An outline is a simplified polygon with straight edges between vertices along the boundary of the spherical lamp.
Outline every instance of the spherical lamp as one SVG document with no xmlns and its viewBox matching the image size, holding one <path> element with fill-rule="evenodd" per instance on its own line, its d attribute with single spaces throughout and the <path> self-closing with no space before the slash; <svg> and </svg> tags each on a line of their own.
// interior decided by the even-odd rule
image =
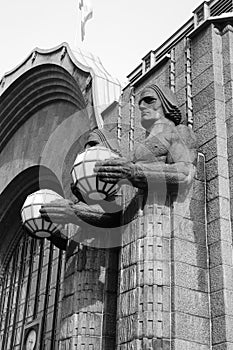
<svg viewBox="0 0 233 350">
<path fill-rule="evenodd" d="M 116 184 L 112 184 L 101 181 L 98 177 L 94 170 L 95 165 L 97 161 L 101 161 L 112 158 L 119 158 L 119 155 L 111 150 L 102 146 L 95 146 L 86 149 L 83 153 L 78 154 L 76 158 L 73 166 L 71 172 L 73 182 L 76 187 L 82 195 L 84 199 L 89 199 L 93 201 L 98 201 L 103 200 L 110 196 L 111 196 L 119 190 L 119 186 Z"/>
<path fill-rule="evenodd" d="M 27 197 L 25 201 L 21 210 L 21 216 L 24 227 L 28 230 L 31 235 L 36 238 L 49 238 L 50 236 L 59 234 L 63 226 L 62 225 L 47 221 L 41 217 L 40 210 L 42 205 L 47 204 L 55 200 L 62 199 L 60 195 L 53 191 L 48 189 L 43 189 L 31 194 Z"/>
</svg>

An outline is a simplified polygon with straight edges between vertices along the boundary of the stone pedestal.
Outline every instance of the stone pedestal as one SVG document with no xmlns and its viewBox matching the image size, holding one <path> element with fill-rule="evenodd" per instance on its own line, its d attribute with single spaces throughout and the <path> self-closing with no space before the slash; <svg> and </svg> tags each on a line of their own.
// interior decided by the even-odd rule
<svg viewBox="0 0 233 350">
<path fill-rule="evenodd" d="M 148 203 L 140 214 L 139 218 L 130 224 L 124 230 L 122 234 L 122 246 L 120 254 L 120 268 L 119 272 L 120 280 L 118 294 L 117 335 L 117 349 L 133 349 L 152 348 L 159 339 L 166 343 L 170 338 L 170 317 L 171 301 L 170 284 L 171 269 L 170 258 L 170 210 L 169 205 L 159 205 L 159 199 L 152 196 L 148 199 Z"/>
<path fill-rule="evenodd" d="M 64 293 L 62 309 L 62 328 L 60 344 L 60 349 L 101 350 L 99 349 L 111 350 L 115 348 L 116 326 L 115 324 L 116 314 L 118 266 L 118 248 L 108 249 L 95 248 L 89 247 L 73 241 L 70 245 L 68 250 L 65 276 L 64 283 Z"/>
<path fill-rule="evenodd" d="M 173 199 L 171 195 L 164 204 L 157 195 L 152 195 L 148 198 L 147 203 L 139 218 L 125 228 L 122 234 L 122 247 L 120 255 L 117 324 L 117 350 L 139 349 L 175 350 L 198 349 L 205 350 L 209 349 L 210 339 L 209 300 L 208 294 L 209 288 L 205 223 L 205 190 L 203 162 L 203 158 L 200 154 L 198 172 L 192 188 L 182 199 Z"/>
</svg>

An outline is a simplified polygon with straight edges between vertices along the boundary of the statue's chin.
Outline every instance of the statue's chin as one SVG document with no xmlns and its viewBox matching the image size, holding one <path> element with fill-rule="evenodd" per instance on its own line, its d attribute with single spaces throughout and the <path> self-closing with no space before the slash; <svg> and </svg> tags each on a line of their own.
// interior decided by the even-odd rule
<svg viewBox="0 0 233 350">
<path fill-rule="evenodd" d="M 151 127 L 152 127 L 154 123 L 154 119 L 152 120 L 141 119 L 141 123 L 142 127 L 146 129 L 147 130 L 151 129 Z"/>
</svg>

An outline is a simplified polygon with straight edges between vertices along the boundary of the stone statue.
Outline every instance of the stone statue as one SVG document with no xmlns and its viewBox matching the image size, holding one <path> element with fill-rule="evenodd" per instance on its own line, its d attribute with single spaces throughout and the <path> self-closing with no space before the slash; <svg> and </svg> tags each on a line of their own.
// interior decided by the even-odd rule
<svg viewBox="0 0 233 350">
<path fill-rule="evenodd" d="M 139 107 L 141 114 L 141 124 L 146 131 L 146 137 L 134 151 L 134 156 L 132 161 L 122 157 L 97 163 L 95 170 L 101 180 L 110 183 L 116 183 L 123 180 L 127 180 L 142 193 L 146 196 L 147 192 L 155 191 L 163 188 L 164 184 L 167 188 L 179 185 L 184 189 L 191 184 L 193 178 L 195 173 L 196 157 L 196 144 L 195 137 L 191 129 L 186 126 L 181 124 L 181 114 L 178 108 L 174 94 L 168 89 L 162 88 L 154 84 L 145 87 L 140 96 L 139 103 Z M 60 223 L 71 223 L 81 226 L 85 222 L 97 227 L 104 227 L 108 228 L 121 226 L 122 217 L 127 217 L 124 222 L 131 221 L 137 216 L 138 208 L 138 201 L 136 195 L 125 209 L 115 203 L 114 198 L 105 201 L 100 205 L 87 205 L 83 200 L 79 192 L 73 188 L 71 189 L 78 199 L 78 202 L 74 203 L 69 200 L 59 200 L 42 207 L 41 212 L 42 216 L 48 220 Z M 89 147 L 99 144 L 109 147 L 113 150 L 119 151 L 117 143 L 112 140 L 110 141 L 106 132 L 99 130 L 95 130 L 90 135 L 85 147 Z M 112 210 L 105 210 L 108 205 L 112 205 Z M 124 215 L 127 211 L 130 215 Z"/>
<path fill-rule="evenodd" d="M 139 99 L 139 108 L 141 112 L 141 123 L 146 132 L 146 137 L 135 143 L 134 153 L 131 160 L 122 157 L 97 163 L 95 170 L 100 179 L 109 183 L 127 182 L 132 188 L 123 192 L 123 201 L 118 201 L 117 195 L 94 205 L 85 203 L 80 193 L 72 186 L 72 190 L 79 201 L 60 200 L 41 207 L 41 214 L 46 219 L 61 223 L 71 223 L 75 224 L 67 250 L 68 265 L 75 267 L 72 275 L 67 274 L 67 280 L 76 281 L 74 298 L 73 313 L 77 319 L 76 330 L 80 324 L 87 328 L 85 336 L 79 328 L 77 335 L 81 336 L 83 342 L 91 343 L 89 334 L 93 334 L 92 339 L 93 348 L 102 349 L 101 341 L 109 348 L 132 348 L 136 348 L 135 342 L 147 344 L 145 348 L 161 348 L 159 341 L 169 338 L 170 320 L 169 308 L 171 288 L 171 265 L 170 247 L 172 239 L 171 226 L 171 197 L 187 198 L 195 172 L 196 164 L 196 143 L 192 130 L 181 124 L 181 115 L 176 103 L 175 97 L 170 91 L 151 84 L 143 90 Z M 104 130 L 94 130 L 89 136 L 85 147 L 89 147 L 99 144 L 119 152 L 117 142 Z M 111 322 L 102 322 L 100 315 L 106 315 Z M 181 200 L 181 204 L 188 207 L 190 202 Z M 93 322 L 86 322 L 86 311 Z M 69 308 L 64 316 L 67 320 L 70 316 Z M 138 349 L 143 347 L 138 345 Z"/>
</svg>

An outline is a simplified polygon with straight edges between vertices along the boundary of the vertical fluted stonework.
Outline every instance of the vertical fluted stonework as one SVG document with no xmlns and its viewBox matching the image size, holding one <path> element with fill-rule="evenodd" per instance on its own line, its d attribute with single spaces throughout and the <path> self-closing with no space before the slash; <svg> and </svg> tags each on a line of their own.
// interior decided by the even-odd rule
<svg viewBox="0 0 233 350">
<path fill-rule="evenodd" d="M 145 207 L 138 218 L 124 228 L 122 235 L 122 247 L 120 255 L 120 263 L 119 270 L 120 281 L 118 299 L 117 330 L 117 349 L 120 350 L 130 349 L 137 350 L 145 348 L 148 349 L 156 346 L 165 349 L 165 344 L 169 345 L 170 333 L 170 280 L 171 276 L 170 269 L 170 240 L 171 236 L 170 223 L 170 209 L 169 205 L 160 204 L 160 200 L 154 194 L 148 199 Z"/>
<path fill-rule="evenodd" d="M 118 248 L 99 248 L 87 246 L 77 242 L 77 237 L 73 233 L 67 254 L 66 268 L 64 282 L 64 292 L 62 312 L 62 328 L 60 340 L 60 349 L 85 350 L 111 350 L 115 349 L 116 328 L 116 302 L 118 256 Z"/>
</svg>

